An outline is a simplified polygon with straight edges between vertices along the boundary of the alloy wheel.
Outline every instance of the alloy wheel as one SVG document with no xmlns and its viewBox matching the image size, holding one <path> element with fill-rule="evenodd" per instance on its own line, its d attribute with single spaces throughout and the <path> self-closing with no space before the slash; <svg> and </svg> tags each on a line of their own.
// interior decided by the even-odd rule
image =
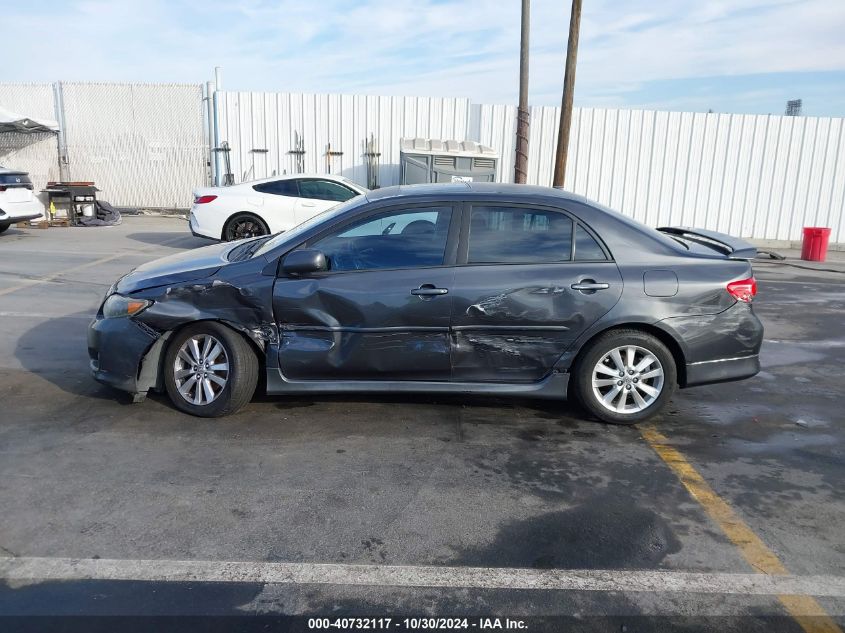
<svg viewBox="0 0 845 633">
<path fill-rule="evenodd" d="M 615 413 L 628 414 L 638 413 L 649 407 L 661 394 L 664 384 L 664 370 L 656 355 L 642 347 L 634 345 L 625 345 L 613 349 L 602 356 L 592 372 L 592 389 L 601 406 Z"/>
<path fill-rule="evenodd" d="M 242 219 L 244 220 L 239 220 L 232 226 L 231 233 L 232 240 L 238 240 L 260 236 L 265 234 L 265 232 L 259 224 L 253 220 L 249 219 Z"/>
<path fill-rule="evenodd" d="M 226 386 L 229 378 L 229 360 L 224 346 L 213 336 L 206 334 L 198 334 L 185 341 L 179 349 L 174 364 L 174 379 L 179 394 L 190 404 L 201 406 L 206 405 L 216 400 Z"/>
</svg>

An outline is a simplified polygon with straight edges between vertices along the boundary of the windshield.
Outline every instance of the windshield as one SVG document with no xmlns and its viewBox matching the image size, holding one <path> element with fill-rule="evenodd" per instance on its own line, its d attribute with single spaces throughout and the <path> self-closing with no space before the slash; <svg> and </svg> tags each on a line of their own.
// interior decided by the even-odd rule
<svg viewBox="0 0 845 633">
<path fill-rule="evenodd" d="M 349 209 L 362 204 L 367 201 L 366 195 L 359 195 L 345 202 L 337 204 L 305 221 L 299 225 L 285 232 L 278 233 L 270 239 L 265 242 L 254 252 L 253 256 L 262 256 L 288 241 L 295 242 L 299 236 L 303 235 L 313 227 L 330 220 L 340 215 Z"/>
</svg>

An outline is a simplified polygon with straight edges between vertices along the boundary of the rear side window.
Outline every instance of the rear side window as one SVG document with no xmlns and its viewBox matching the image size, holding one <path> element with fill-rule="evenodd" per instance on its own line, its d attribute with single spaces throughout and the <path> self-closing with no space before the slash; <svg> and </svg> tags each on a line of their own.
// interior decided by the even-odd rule
<svg viewBox="0 0 845 633">
<path fill-rule="evenodd" d="M 316 199 L 330 201 L 345 202 L 358 194 L 345 186 L 335 182 L 323 180 L 300 180 L 299 185 L 300 194 L 302 198 Z"/>
<path fill-rule="evenodd" d="M 299 197 L 299 192 L 296 179 L 286 179 L 284 180 L 272 181 L 254 185 L 253 189 L 258 192 L 275 195 L 295 197 Z"/>
<path fill-rule="evenodd" d="M 589 234 L 585 228 L 579 224 L 576 226 L 575 237 L 575 260 L 582 261 L 586 261 L 607 260 L 606 255 L 598 243 L 593 236 Z"/>
<path fill-rule="evenodd" d="M 16 186 L 21 185 L 31 185 L 31 181 L 29 175 L 25 173 L 7 173 L 5 174 L 0 174 L 0 185 Z"/>
<path fill-rule="evenodd" d="M 514 207 L 485 206 L 472 208 L 468 248 L 468 264 L 493 263 L 540 263 L 569 261 L 571 256 L 573 225 L 572 220 L 564 214 L 551 211 Z"/>
</svg>

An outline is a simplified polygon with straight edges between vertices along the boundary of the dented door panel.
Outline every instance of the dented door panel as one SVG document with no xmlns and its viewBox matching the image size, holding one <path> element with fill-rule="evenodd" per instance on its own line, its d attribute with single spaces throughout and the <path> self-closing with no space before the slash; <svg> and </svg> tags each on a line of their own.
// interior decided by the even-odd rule
<svg viewBox="0 0 845 633">
<path fill-rule="evenodd" d="M 575 263 L 470 266 L 457 267 L 452 296 L 453 317 L 451 330 L 453 380 L 472 382 L 534 382 L 549 374 L 557 360 L 581 333 L 608 312 L 619 299 L 622 289 L 622 279 L 614 262 L 592 263 Z M 603 290 L 576 291 L 570 286 L 589 280 L 609 285 Z"/>
<path fill-rule="evenodd" d="M 426 285 L 449 290 L 452 283 L 455 268 L 435 268 L 362 271 L 328 274 L 305 279 L 278 279 L 275 284 L 273 303 L 281 337 L 278 362 L 284 377 L 293 380 L 328 380 L 349 379 L 372 380 L 450 380 L 449 328 L 451 296 L 447 293 L 439 296 L 415 296 L 410 291 Z"/>
</svg>

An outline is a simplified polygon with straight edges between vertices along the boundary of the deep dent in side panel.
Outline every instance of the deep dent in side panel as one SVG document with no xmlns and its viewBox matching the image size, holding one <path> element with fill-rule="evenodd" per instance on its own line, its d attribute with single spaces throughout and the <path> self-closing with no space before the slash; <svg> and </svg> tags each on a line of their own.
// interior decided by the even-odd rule
<svg viewBox="0 0 845 633">
<path fill-rule="evenodd" d="M 320 279 L 286 279 L 278 281 L 274 294 L 274 305 L 280 328 L 279 362 L 286 378 L 300 380 L 391 378 L 406 380 L 449 380 L 449 345 L 448 334 L 451 302 L 448 296 L 421 298 L 410 294 L 411 289 L 426 283 L 448 286 L 452 274 L 450 270 L 432 269 L 427 271 L 375 271 L 329 276 Z"/>
<path fill-rule="evenodd" d="M 163 294 L 156 295 L 154 304 L 144 312 L 139 320 L 161 332 L 172 330 L 186 323 L 204 320 L 216 320 L 226 323 L 245 334 L 263 350 L 268 343 L 278 343 L 278 329 L 269 310 L 264 307 L 270 304 L 263 291 L 269 292 L 272 285 L 272 280 L 263 284 L 239 288 L 224 280 L 215 279 L 200 283 L 193 283 L 168 287 Z"/>
</svg>

